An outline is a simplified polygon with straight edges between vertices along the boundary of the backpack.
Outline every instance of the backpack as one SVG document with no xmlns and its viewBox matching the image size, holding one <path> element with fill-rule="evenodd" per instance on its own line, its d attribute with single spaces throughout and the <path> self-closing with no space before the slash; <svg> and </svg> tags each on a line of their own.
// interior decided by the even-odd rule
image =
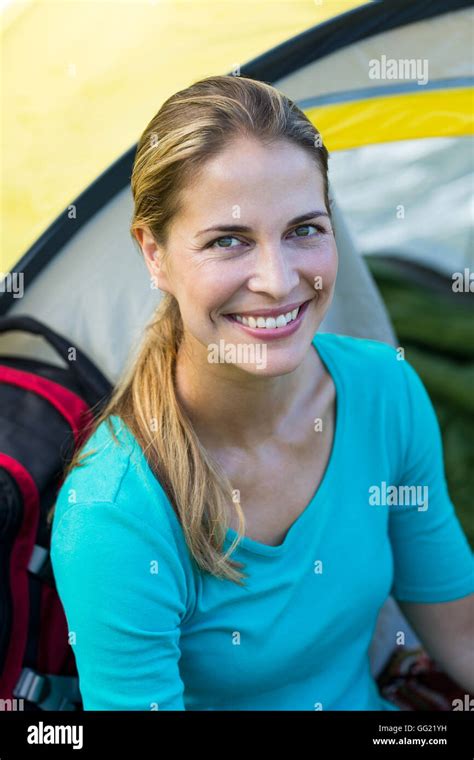
<svg viewBox="0 0 474 760">
<path fill-rule="evenodd" d="M 86 437 L 87 429 L 108 400 L 113 387 L 93 363 L 71 342 L 31 316 L 0 317 L 0 333 L 18 330 L 42 336 L 66 363 L 67 369 L 31 358 L 0 355 L 0 706 L 26 710 L 83 710 L 74 653 L 69 643 L 66 617 L 56 589 L 49 553 L 51 533 L 47 518 L 63 480 L 63 470 Z M 75 351 L 75 360 L 69 360 L 70 351 Z"/>
</svg>

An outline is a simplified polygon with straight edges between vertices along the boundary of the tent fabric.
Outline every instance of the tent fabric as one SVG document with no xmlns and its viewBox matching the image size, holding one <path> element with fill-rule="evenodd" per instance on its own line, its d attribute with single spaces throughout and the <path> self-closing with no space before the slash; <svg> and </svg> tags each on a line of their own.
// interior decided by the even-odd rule
<svg viewBox="0 0 474 760">
<path fill-rule="evenodd" d="M 326 95 L 335 98 L 338 94 L 373 88 L 375 92 L 382 84 L 389 88 L 412 81 L 404 79 L 371 79 L 368 74 L 370 59 L 380 59 L 383 54 L 388 59 L 427 59 L 430 82 L 468 77 L 472 77 L 472 37 L 473 9 L 468 7 L 452 11 L 445 2 L 444 11 L 439 15 L 367 36 L 363 39 L 356 38 L 336 51 L 303 65 L 297 66 L 294 71 L 278 78 L 279 86 L 292 97 L 303 102 L 308 96 L 308 83 L 316 91 L 319 98 Z M 350 14 L 355 20 L 361 14 L 357 8 Z M 421 93 L 424 89 L 424 85 L 416 85 Z M 412 3 L 414 10 L 418 3 Z"/>
<path fill-rule="evenodd" d="M 430 24 L 440 20 L 444 26 L 429 54 L 432 58 L 437 57 L 438 48 L 450 39 L 456 39 L 458 32 L 457 25 L 465 22 L 465 17 L 455 15 L 459 11 L 464 12 L 472 6 L 471 0 L 450 0 L 448 5 L 445 0 L 392 0 L 388 3 L 383 0 L 378 0 L 363 5 L 336 16 L 290 39 L 273 49 L 271 58 L 266 54 L 261 55 L 245 66 L 241 74 L 274 82 L 280 81 L 284 87 L 283 78 L 291 76 L 317 61 L 324 61 L 339 51 L 346 52 L 351 50 L 361 51 L 360 59 L 367 58 L 362 52 L 366 43 L 377 42 L 377 54 L 385 53 L 389 37 L 380 37 L 398 30 L 404 36 L 415 30 L 410 57 L 419 58 L 417 37 L 425 30 L 417 25 L 423 23 Z M 333 59 L 333 63 L 323 81 L 318 81 L 317 88 L 334 81 L 330 88 L 331 92 L 337 89 L 338 72 L 349 77 L 353 66 L 348 66 L 346 70 L 341 69 L 340 62 Z M 444 30 L 453 19 L 449 37 L 444 38 Z"/>
<path fill-rule="evenodd" d="M 259 51 L 271 50 L 281 41 L 357 5 L 362 5 L 367 0 L 333 0 L 321 3 L 283 1 L 272 3 L 269 14 L 269 0 L 244 0 L 245 13 L 236 13 L 235 3 L 212 0 L 151 0 L 147 2 L 86 1 L 4 0 L 0 20 L 4 74 L 2 96 L 4 146 L 8 146 L 3 152 L 3 207 L 5 218 L 0 256 L 0 272 L 8 271 L 71 200 L 133 143 L 156 107 L 173 92 L 208 73 L 225 71 L 235 62 L 247 61 Z M 108 34 L 93 33 L 104 28 Z"/>
<path fill-rule="evenodd" d="M 446 290 L 449 290 L 453 271 L 463 272 L 465 267 L 474 268 L 471 215 L 474 153 L 474 139 L 470 136 L 451 138 L 436 138 L 400 141 L 364 146 L 348 151 L 333 152 L 330 161 L 330 174 L 333 187 L 358 252 L 364 256 L 377 255 L 394 256 L 409 263 L 419 263 L 446 277 Z"/>
<path fill-rule="evenodd" d="M 473 91 L 472 25 L 474 16 L 473 9 L 468 7 L 450 12 L 446 7 L 440 15 L 364 37 L 366 7 L 345 15 L 354 23 L 351 40 L 339 49 L 322 57 L 319 50 L 311 55 L 316 59 L 297 67 L 294 63 L 292 72 L 277 78 L 274 84 L 299 104 L 323 134 L 326 145 L 331 152 L 379 143 L 421 138 L 472 135 L 474 122 Z M 386 71 L 380 80 L 369 76 L 370 61 L 386 60 L 413 61 L 422 68 L 426 61 L 427 82 L 419 84 L 417 79 L 404 79 L 408 65 L 400 66 L 400 78 L 385 78 Z M 317 29 L 313 36 L 301 38 L 301 58 L 311 57 L 310 43 L 317 40 Z M 260 67 L 257 62 L 248 70 L 258 76 Z"/>
<path fill-rule="evenodd" d="M 307 101 L 306 113 L 325 136 L 325 141 L 331 151 L 341 150 L 379 143 L 423 138 L 472 135 L 474 121 L 473 100 L 473 91 L 471 87 L 453 86 L 448 88 L 439 86 L 426 89 L 421 92 L 415 91 L 399 95 L 394 91 L 387 95 L 327 105 L 322 104 L 316 107 L 310 105 L 311 101 Z M 350 93 L 354 98 L 357 93 Z"/>
</svg>

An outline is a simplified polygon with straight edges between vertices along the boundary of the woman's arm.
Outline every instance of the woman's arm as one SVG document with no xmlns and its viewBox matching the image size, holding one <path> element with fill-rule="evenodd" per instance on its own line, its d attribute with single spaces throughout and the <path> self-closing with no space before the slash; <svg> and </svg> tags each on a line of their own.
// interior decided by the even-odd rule
<svg viewBox="0 0 474 760">
<path fill-rule="evenodd" d="M 394 562 L 394 579 L 392 594 L 429 654 L 452 679 L 468 692 L 474 693 L 474 569 L 473 554 L 450 497 L 445 475 L 441 432 L 435 411 L 428 394 L 420 378 L 407 361 L 400 364 L 405 380 L 400 386 L 404 449 L 403 462 L 399 472 L 398 484 L 402 486 L 421 486 L 426 501 L 421 508 L 418 503 L 390 507 L 389 526 Z M 405 386 L 407 397 L 402 393 Z"/>
<path fill-rule="evenodd" d="M 474 594 L 470 594 L 462 598 L 440 603 L 421 603 L 401 601 L 398 602 L 402 612 L 419 637 L 430 655 L 452 679 L 468 692 L 474 695 Z"/>
<path fill-rule="evenodd" d="M 180 647 L 180 622 L 186 608 L 185 580 L 171 533 L 164 524 L 159 529 L 157 517 L 152 526 L 140 499 L 125 499 L 124 503 L 100 502 L 79 503 L 66 507 L 53 526 L 51 557 L 58 593 L 66 615 L 70 642 L 75 656 L 84 710 L 184 710 L 184 687 L 179 670 Z M 159 512 L 159 503 L 154 503 L 154 511 Z"/>
</svg>

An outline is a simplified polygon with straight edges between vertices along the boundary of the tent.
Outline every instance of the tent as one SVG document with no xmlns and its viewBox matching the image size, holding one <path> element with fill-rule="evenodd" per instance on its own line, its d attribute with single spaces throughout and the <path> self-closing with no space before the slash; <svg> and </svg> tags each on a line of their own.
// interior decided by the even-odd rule
<svg viewBox="0 0 474 760">
<path fill-rule="evenodd" d="M 471 10 L 466 0 L 453 0 L 448 4 L 436 0 L 395 0 L 389 3 L 369 3 L 327 21 L 292 38 L 241 67 L 238 74 L 270 82 L 298 103 L 319 128 L 331 155 L 330 170 L 336 240 L 341 261 L 334 299 L 320 330 L 377 339 L 397 346 L 397 337 L 382 298 L 363 255 L 380 252 L 448 274 L 469 262 L 468 233 L 464 212 L 468 202 L 472 130 Z M 10 275 L 23 275 L 24 297 L 16 299 L 12 288 L 0 293 L 0 314 L 36 316 L 82 348 L 113 383 L 131 358 L 145 326 L 161 295 L 150 288 L 148 273 L 131 240 L 128 229 L 133 207 L 129 181 L 135 149 L 133 145 L 62 213 L 13 268 Z M 407 645 L 420 643 L 391 597 L 382 608 L 370 655 L 374 675 L 379 673 L 393 647 L 395 631 L 404 630 Z M 0 337 L 0 354 L 31 356 L 56 363 L 53 353 L 34 338 L 14 333 Z M 134 298 L 141 287 L 146 297 Z"/>
</svg>

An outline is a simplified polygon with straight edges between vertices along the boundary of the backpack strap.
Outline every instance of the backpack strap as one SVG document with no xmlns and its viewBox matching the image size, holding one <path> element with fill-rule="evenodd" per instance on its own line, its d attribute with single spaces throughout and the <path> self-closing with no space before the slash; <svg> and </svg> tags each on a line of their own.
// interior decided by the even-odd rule
<svg viewBox="0 0 474 760">
<path fill-rule="evenodd" d="M 17 330 L 43 337 L 55 350 L 65 363 L 68 370 L 75 379 L 81 390 L 83 396 L 90 406 L 102 406 L 111 389 L 111 384 L 95 365 L 78 347 L 74 346 L 77 358 L 72 363 L 69 359 L 70 342 L 45 324 L 27 315 L 7 317 L 0 317 L 0 333 Z"/>
<path fill-rule="evenodd" d="M 70 676 L 62 676 L 41 674 L 31 668 L 23 668 L 13 692 L 15 698 L 24 699 L 36 705 L 37 709 L 48 710 L 74 711 L 78 709 L 78 705 L 82 703 L 78 682 L 78 677 Z"/>
</svg>

